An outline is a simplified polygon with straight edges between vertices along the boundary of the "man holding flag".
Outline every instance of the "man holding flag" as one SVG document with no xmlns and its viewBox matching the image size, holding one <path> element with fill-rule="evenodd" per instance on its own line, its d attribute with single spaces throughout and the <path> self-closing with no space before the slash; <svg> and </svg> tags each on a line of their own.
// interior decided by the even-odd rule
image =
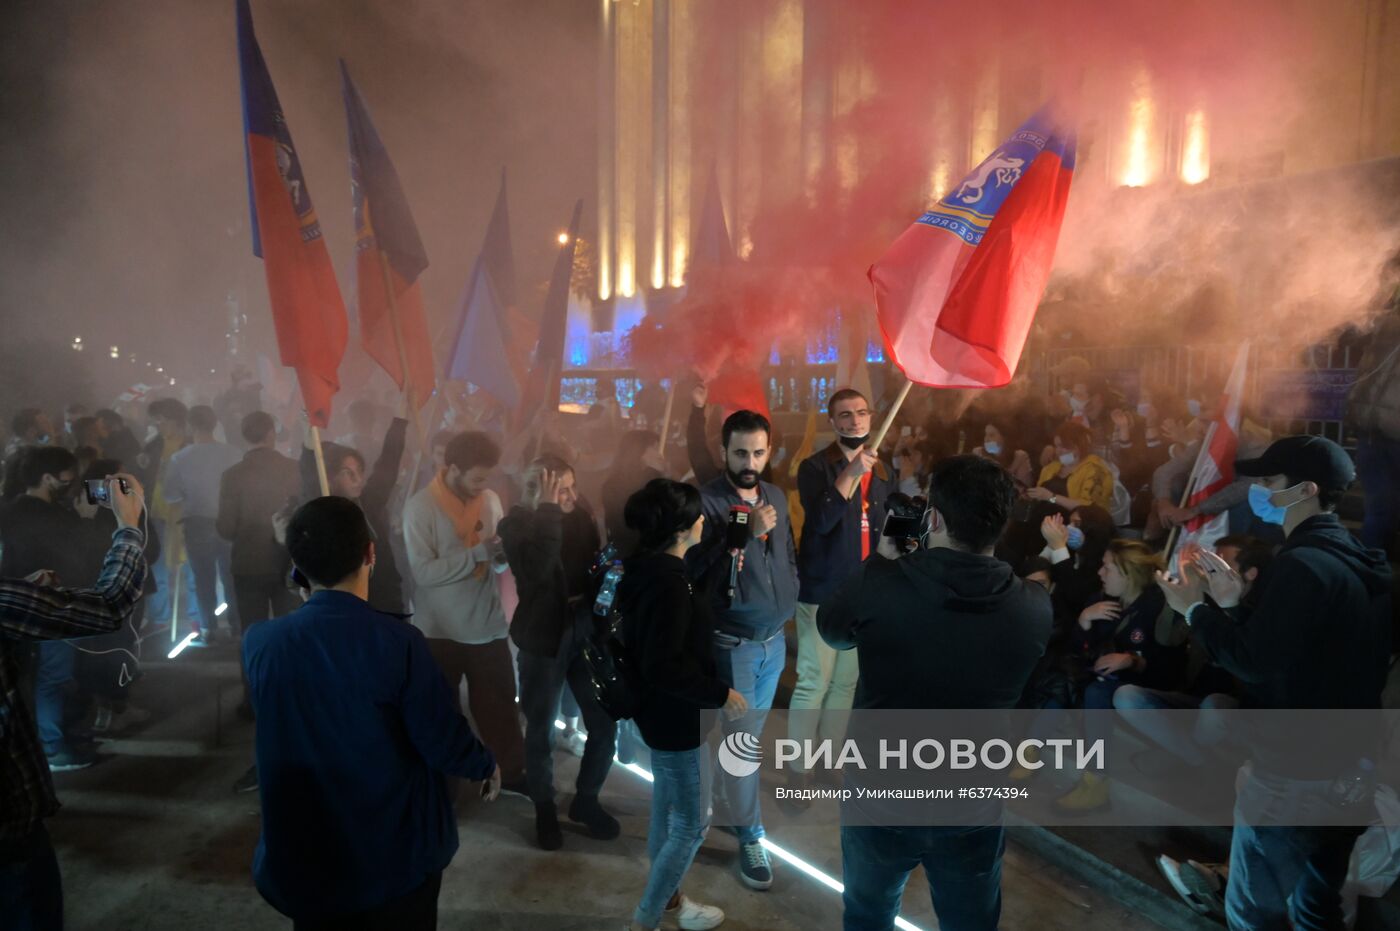
<svg viewBox="0 0 1400 931">
<path fill-rule="evenodd" d="M 925 548 L 901 557 L 898 568 L 880 554 L 871 555 L 822 600 L 816 619 L 822 638 L 836 650 L 860 649 L 862 670 L 854 703 L 856 708 L 1013 708 L 1045 646 L 1052 620 L 1048 594 L 1017 576 L 992 552 L 1009 519 L 1014 493 L 1012 480 L 999 466 L 977 457 L 957 457 L 941 463 L 930 478 L 930 503 L 921 527 Z M 1012 379 L 1051 268 L 1074 163 L 1074 143 L 1047 109 L 1035 114 L 945 197 L 903 233 L 869 271 L 888 354 L 910 381 L 938 387 L 1000 387 Z M 859 801 L 842 813 L 844 927 L 851 931 L 893 927 L 910 873 L 923 864 L 941 926 L 988 931 L 997 927 L 1001 910 L 1000 880 L 1004 833 L 998 804 L 982 809 L 964 826 L 888 827 L 862 822 Z M 866 448 L 876 451 L 909 385 Z"/>
</svg>

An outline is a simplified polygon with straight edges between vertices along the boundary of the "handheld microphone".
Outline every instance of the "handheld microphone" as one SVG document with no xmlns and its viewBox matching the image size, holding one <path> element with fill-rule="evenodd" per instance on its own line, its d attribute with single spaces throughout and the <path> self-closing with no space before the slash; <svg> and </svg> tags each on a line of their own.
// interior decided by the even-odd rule
<svg viewBox="0 0 1400 931">
<path fill-rule="evenodd" d="M 726 602 L 731 604 L 736 593 L 741 555 L 747 545 L 750 535 L 749 521 L 752 509 L 746 505 L 731 505 L 725 537 L 725 547 L 729 552 L 731 559 L 726 598 Z"/>
</svg>

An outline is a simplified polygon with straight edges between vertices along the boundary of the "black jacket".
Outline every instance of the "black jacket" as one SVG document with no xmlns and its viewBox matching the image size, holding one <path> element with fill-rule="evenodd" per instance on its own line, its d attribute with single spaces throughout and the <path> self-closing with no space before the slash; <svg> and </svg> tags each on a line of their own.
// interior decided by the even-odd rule
<svg viewBox="0 0 1400 931">
<path fill-rule="evenodd" d="M 386 434 L 378 457 L 366 478 L 358 502 L 375 536 L 376 563 L 369 587 L 369 603 L 379 611 L 394 614 L 405 614 L 401 575 L 394 559 L 392 529 L 388 512 L 388 505 L 393 495 L 404 450 L 407 420 L 395 417 Z M 300 469 L 303 501 L 320 497 L 320 485 L 314 449 L 303 448 Z"/>
<path fill-rule="evenodd" d="M 729 687 L 717 677 L 712 644 L 713 626 L 705 593 L 690 586 L 683 560 L 672 555 L 646 553 L 626 560 L 617 598 L 622 634 L 629 660 L 637 672 L 640 709 L 634 718 L 646 744 L 654 750 L 679 751 L 696 749 L 703 741 L 701 709 L 718 709 L 727 700 Z"/>
<path fill-rule="evenodd" d="M 1163 592 L 1156 585 L 1144 591 L 1117 619 L 1094 621 L 1086 632 L 1075 622 L 1073 627 L 1075 648 L 1091 664 L 1101 656 L 1118 651 L 1143 657 L 1144 665 L 1140 672 L 1127 669 L 1115 674 L 1120 681 L 1160 690 L 1178 692 L 1185 691 L 1186 661 L 1187 657 L 1185 625 L 1180 618 L 1167 608 Z M 1103 601 L 1116 601 L 1101 592 L 1089 601 L 1090 605 Z"/>
<path fill-rule="evenodd" d="M 241 461 L 225 471 L 221 478 L 219 510 L 215 528 L 220 536 L 232 542 L 231 571 L 234 576 L 284 576 L 290 568 L 290 558 L 285 547 L 274 536 L 272 517 L 292 500 L 300 500 L 300 478 L 297 463 L 274 449 L 261 447 L 250 449 Z"/>
<path fill-rule="evenodd" d="M 861 528 L 862 508 L 859 490 L 847 500 L 836 489 L 836 480 L 849 461 L 838 441 L 806 459 L 798 466 L 797 487 L 805 516 L 799 549 L 798 566 L 800 583 L 799 600 L 809 604 L 818 604 L 838 587 L 862 562 Z M 896 490 L 896 481 L 884 462 L 877 462 L 872 473 L 868 493 L 869 552 L 873 554 L 879 542 L 885 519 L 885 503 L 890 493 Z"/>
<path fill-rule="evenodd" d="M 1245 707 L 1272 709 L 1377 709 L 1386 680 L 1391 649 L 1392 576 L 1383 551 L 1365 549 L 1341 524 L 1336 514 L 1320 514 L 1305 521 L 1290 534 L 1273 562 L 1255 584 L 1248 602 L 1228 612 L 1208 603 L 1191 611 L 1193 634 L 1213 660 L 1243 683 Z M 1302 742 L 1290 719 L 1268 719 L 1255 725 L 1250 743 L 1257 769 L 1299 778 L 1332 777 L 1351 760 L 1374 753 L 1375 734 L 1364 727 L 1315 730 Z"/>
<path fill-rule="evenodd" d="M 598 532 L 592 516 L 581 506 L 566 514 L 557 504 L 545 503 L 534 509 L 516 505 L 501 521 L 497 529 L 518 588 L 519 601 L 510 626 L 510 637 L 522 652 L 554 658 L 577 607 L 569 605 L 569 598 L 584 597 L 590 590 L 589 568 L 600 547 Z"/>
<path fill-rule="evenodd" d="M 1321 514 L 1304 521 L 1286 540 L 1273 562 L 1256 582 L 1252 608 L 1247 604 L 1227 612 L 1211 605 L 1195 609 L 1191 618 L 1194 635 L 1214 660 L 1244 683 L 1246 706 L 1262 708 L 1379 708 L 1390 656 L 1391 570 L 1382 551 L 1365 549 L 1340 522 L 1336 514 Z"/>
<path fill-rule="evenodd" d="M 0 541 L 3 545 L 3 557 L 0 561 L 0 577 L 19 579 L 41 570 L 51 570 L 57 574 L 59 585 L 66 588 L 87 588 L 96 584 L 98 571 L 93 571 L 86 559 L 87 528 L 85 523 L 72 509 L 22 493 L 6 507 L 0 519 Z"/>
<path fill-rule="evenodd" d="M 873 555 L 820 606 L 816 622 L 823 638 L 835 649 L 859 648 L 861 670 L 854 702 L 855 709 L 1013 709 L 1049 638 L 1052 622 L 1050 598 L 1041 586 L 1017 578 L 1009 565 L 992 557 L 941 548 L 918 551 L 895 561 Z"/>
</svg>

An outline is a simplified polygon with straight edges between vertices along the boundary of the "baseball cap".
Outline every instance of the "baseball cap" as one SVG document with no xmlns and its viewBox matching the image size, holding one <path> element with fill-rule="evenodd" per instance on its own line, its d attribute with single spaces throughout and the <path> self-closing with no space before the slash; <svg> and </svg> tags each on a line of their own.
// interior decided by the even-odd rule
<svg viewBox="0 0 1400 931">
<path fill-rule="evenodd" d="M 1356 475 L 1355 467 L 1349 455 L 1336 443 L 1323 437 L 1298 435 L 1281 438 L 1272 443 L 1261 456 L 1253 459 L 1237 460 L 1234 466 L 1238 475 L 1258 477 L 1285 474 L 1295 481 L 1312 481 L 1324 490 L 1346 489 L 1354 482 Z"/>
</svg>

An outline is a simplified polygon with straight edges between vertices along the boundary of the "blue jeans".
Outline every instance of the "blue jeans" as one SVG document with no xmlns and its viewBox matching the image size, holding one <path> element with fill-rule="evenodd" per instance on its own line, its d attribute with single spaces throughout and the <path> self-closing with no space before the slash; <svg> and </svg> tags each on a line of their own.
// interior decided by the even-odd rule
<svg viewBox="0 0 1400 931">
<path fill-rule="evenodd" d="M 9 931 L 63 931 L 63 900 L 60 870 L 46 828 L 40 823 L 30 837 L 19 845 L 13 854 L 0 861 L 0 915 Z"/>
<path fill-rule="evenodd" d="M 1358 438 L 1355 458 L 1358 475 L 1364 488 L 1364 520 L 1360 535 L 1361 542 L 1368 547 L 1388 549 L 1394 539 L 1400 520 L 1400 440 L 1377 438 Z"/>
<path fill-rule="evenodd" d="M 51 640 L 39 643 L 39 657 L 35 686 L 35 713 L 37 729 L 47 755 L 53 755 L 66 749 L 63 727 L 67 684 L 73 677 L 75 654 L 73 646 L 65 641 Z"/>
<path fill-rule="evenodd" d="M 737 720 L 731 721 L 721 715 L 724 736 L 742 730 L 760 736 L 786 661 L 785 635 L 780 633 L 766 642 L 744 641 L 732 649 L 715 646 L 718 678 L 743 695 L 750 711 Z M 722 772 L 715 782 L 715 808 L 717 823 L 735 826 L 740 843 L 752 843 L 764 837 L 760 799 L 760 771 L 744 778 L 736 778 Z"/>
<path fill-rule="evenodd" d="M 202 632 L 208 634 L 217 626 L 218 586 L 222 582 L 225 602 L 233 601 L 233 581 L 231 573 L 231 544 L 217 535 L 214 518 L 189 517 L 182 521 L 189 569 L 193 577 L 193 593 Z M 232 614 L 227 613 L 228 626 L 233 629 Z M 185 597 L 189 597 L 190 590 L 186 588 Z"/>
<path fill-rule="evenodd" d="M 1228 927 L 1234 931 L 1287 931 L 1291 927 L 1297 931 L 1345 931 L 1341 893 L 1355 842 L 1365 828 L 1358 826 L 1287 826 L 1291 820 L 1312 820 L 1315 815 L 1299 818 L 1305 812 L 1315 813 L 1326 806 L 1325 793 L 1331 781 L 1303 781 L 1254 773 L 1238 790 L 1230 857 L 1230 872 L 1225 899 Z M 1258 821 L 1275 821 L 1279 826 L 1261 826 Z"/>
<path fill-rule="evenodd" d="M 1113 705 L 1127 723 L 1182 761 L 1192 766 L 1204 765 L 1208 760 L 1209 750 L 1227 740 L 1227 717 L 1212 712 L 1238 708 L 1239 702 L 1231 696 L 1219 693 L 1202 697 L 1151 689 L 1135 685 L 1123 685 L 1113 694 Z M 1184 711 L 1199 708 L 1199 713 L 1188 723 Z"/>
<path fill-rule="evenodd" d="M 893 927 L 910 873 L 919 865 L 923 865 L 941 931 L 996 931 L 1001 911 L 1001 864 L 1004 847 L 1004 828 L 999 825 L 976 827 L 898 827 L 842 826 L 841 831 L 844 891 L 844 931 L 887 931 Z"/>
<path fill-rule="evenodd" d="M 657 928 L 668 901 L 677 892 L 703 841 L 709 826 L 710 768 L 708 745 L 703 745 L 695 750 L 681 751 L 651 750 L 651 761 L 654 780 L 648 841 L 648 851 L 651 867 L 643 896 L 634 913 L 633 920 L 647 928 Z"/>
</svg>

